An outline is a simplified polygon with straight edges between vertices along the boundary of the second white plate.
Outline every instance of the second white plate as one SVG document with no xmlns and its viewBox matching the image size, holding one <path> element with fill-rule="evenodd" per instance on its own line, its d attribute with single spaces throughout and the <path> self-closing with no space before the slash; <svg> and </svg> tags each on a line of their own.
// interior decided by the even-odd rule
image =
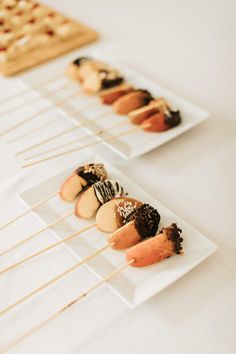
<svg viewBox="0 0 236 354">
<path fill-rule="evenodd" d="M 102 105 L 96 96 L 81 95 L 70 100 L 61 108 L 66 114 L 68 118 L 72 119 L 77 124 L 86 118 L 92 122 L 86 128 L 82 128 L 87 134 L 91 134 L 102 129 L 107 128 L 120 122 L 126 123 L 124 126 L 118 127 L 98 136 L 94 136 L 94 139 L 101 141 L 114 151 L 126 159 L 131 159 L 142 155 L 156 148 L 180 135 L 194 127 L 209 117 L 209 113 L 186 100 L 165 89 L 156 83 L 149 80 L 139 73 L 103 54 L 90 50 L 78 52 L 78 57 L 84 55 L 99 59 L 118 69 L 124 76 L 127 81 L 135 87 L 148 90 L 155 97 L 165 97 L 173 109 L 180 110 L 182 118 L 181 125 L 162 133 L 150 133 L 141 131 L 137 131 L 131 134 L 108 141 L 105 138 L 113 137 L 121 133 L 137 127 L 128 122 L 128 117 L 115 114 L 112 110 L 110 106 Z M 69 63 L 67 57 L 60 61 L 54 70 L 54 74 L 60 77 L 60 73 L 63 73 Z M 78 114 L 78 118 L 70 117 L 69 113 L 79 109 L 82 109 L 82 114 Z M 92 121 L 101 114 L 106 111 L 111 113 L 102 119 Z M 57 81 L 53 85 L 53 90 L 57 92 Z M 76 84 L 71 82 L 71 86 L 67 86 L 69 91 Z M 40 83 L 35 78 L 35 87 Z M 74 146 L 79 146 L 79 138 L 78 143 Z M 62 150 L 70 149 L 71 146 Z M 64 96 L 67 90 L 63 91 Z M 82 145 L 87 142 L 83 141 Z M 76 58 L 76 53 L 73 57 Z M 61 84 L 61 80 L 58 82 Z"/>
<path fill-rule="evenodd" d="M 109 172 L 109 177 L 118 181 L 133 198 L 139 199 L 154 206 L 159 212 L 161 216 L 160 228 L 167 226 L 173 222 L 177 223 L 179 227 L 183 230 L 182 234 L 184 239 L 184 255 L 180 256 L 176 255 L 155 265 L 142 268 L 127 268 L 120 274 L 109 282 L 110 288 L 126 302 L 131 307 L 135 307 L 161 291 L 195 267 L 210 255 L 217 249 L 216 245 L 156 200 L 118 170 L 106 162 L 99 158 L 92 156 L 90 161 L 103 162 Z M 106 235 L 94 228 L 82 235 L 67 243 L 67 245 L 75 257 L 81 259 L 106 244 Z M 20 195 L 20 198 L 30 207 L 35 203 L 59 188 L 63 181 L 70 175 L 74 168 L 63 171 L 64 172 L 29 190 Z M 88 262 L 87 267 L 100 279 L 125 262 L 124 252 L 119 252 L 109 249 L 99 256 Z M 37 211 L 37 217 L 39 217 L 47 224 L 55 218 L 68 210 L 73 210 L 73 204 L 61 201 L 56 197 Z M 58 228 L 52 230 L 58 239 L 93 222 L 79 219 L 71 217 Z M 81 165 L 85 162 L 81 160 Z"/>
</svg>

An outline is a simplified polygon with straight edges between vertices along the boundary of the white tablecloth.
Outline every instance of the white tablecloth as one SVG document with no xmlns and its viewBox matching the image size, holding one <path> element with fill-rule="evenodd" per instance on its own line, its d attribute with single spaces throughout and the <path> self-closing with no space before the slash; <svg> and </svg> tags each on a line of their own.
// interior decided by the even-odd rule
<svg viewBox="0 0 236 354">
<path fill-rule="evenodd" d="M 236 198 L 235 187 L 236 174 L 235 164 L 236 142 L 235 106 L 236 94 L 235 1 L 191 0 L 167 1 L 107 1 L 88 0 L 77 2 L 70 0 L 45 2 L 68 14 L 88 23 L 101 33 L 102 40 L 93 47 L 102 49 L 184 97 L 211 111 L 211 118 L 191 131 L 147 155 L 127 163 L 103 147 L 100 151 L 123 171 L 163 203 L 219 245 L 217 252 L 193 271 L 163 292 L 138 308 L 131 310 L 106 287 L 101 288 L 97 293 L 32 336 L 14 349 L 11 353 L 87 354 L 104 353 L 121 354 L 157 353 L 206 354 L 233 354 L 236 350 L 234 337 L 236 307 L 235 303 L 236 279 L 235 202 Z M 23 208 L 16 196 L 20 192 L 54 175 L 65 168 L 64 162 L 68 161 L 68 166 L 76 163 L 76 154 L 30 170 L 20 170 L 20 160 L 14 156 L 12 147 L 6 144 L 6 139 L 0 139 L 0 201 L 1 223 L 15 215 Z M 23 327 L 29 317 L 38 321 L 46 309 L 50 312 L 59 303 L 64 301 L 70 289 L 75 291 L 76 281 L 71 277 L 64 283 L 25 305 L 0 320 L 0 338 L 2 343 Z M 16 298 L 23 294 L 28 284 L 39 284 L 40 277 L 52 266 L 60 268 L 60 250 L 33 263 L 30 267 L 4 275 L 0 279 L 1 305 L 9 303 L 9 298 Z M 0 236 L 1 245 L 6 245 L 8 237 L 19 238 L 27 231 L 22 221 Z M 40 68 L 19 76 L 32 83 L 42 72 Z M 10 95 L 15 88 L 15 79 L 8 81 Z M 1 131 L 8 126 L 7 121 L 0 117 Z M 0 79 L 0 86 L 6 88 L 6 79 Z M 30 249 L 23 248 L 20 255 L 27 255 Z M 41 266 L 41 273 L 34 273 L 36 265 Z M 34 224 L 29 224 L 27 232 L 34 229 Z M 1 258 L 1 267 L 7 261 Z M 47 72 L 47 65 L 42 69 Z"/>
</svg>

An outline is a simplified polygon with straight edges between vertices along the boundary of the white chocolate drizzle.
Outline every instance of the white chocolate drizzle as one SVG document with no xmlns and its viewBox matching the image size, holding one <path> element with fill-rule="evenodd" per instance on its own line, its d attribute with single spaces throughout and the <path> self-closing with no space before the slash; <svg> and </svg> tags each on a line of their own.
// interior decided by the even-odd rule
<svg viewBox="0 0 236 354">
<path fill-rule="evenodd" d="M 122 186 L 117 182 L 113 180 L 110 180 L 106 179 L 108 180 L 98 182 L 93 185 L 94 191 L 97 198 L 100 203 L 103 204 L 107 202 L 115 197 L 118 197 L 124 195 L 124 190 Z"/>
</svg>

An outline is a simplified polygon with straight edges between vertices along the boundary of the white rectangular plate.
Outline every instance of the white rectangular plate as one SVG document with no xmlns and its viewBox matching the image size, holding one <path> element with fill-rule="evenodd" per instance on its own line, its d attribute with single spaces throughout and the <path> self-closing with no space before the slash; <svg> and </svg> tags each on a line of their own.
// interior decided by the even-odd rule
<svg viewBox="0 0 236 354">
<path fill-rule="evenodd" d="M 159 229 L 175 221 L 183 231 L 182 235 L 184 239 L 184 255 L 180 256 L 176 255 L 157 264 L 143 268 L 136 268 L 128 267 L 117 277 L 109 281 L 110 288 L 126 302 L 130 307 L 134 307 L 147 300 L 167 287 L 195 267 L 210 255 L 217 249 L 216 245 L 199 232 L 189 225 L 147 193 L 142 188 L 126 177 L 118 170 L 104 161 L 110 177 L 120 182 L 131 197 L 139 199 L 156 207 L 161 216 L 161 221 Z M 80 259 L 93 252 L 106 244 L 106 234 L 99 232 L 94 228 L 82 235 L 67 243 L 66 247 L 70 249 L 74 256 Z M 124 252 L 120 252 L 109 249 L 89 262 L 86 266 L 100 279 L 125 262 Z M 59 188 L 62 183 L 71 173 L 74 169 L 72 168 L 21 194 L 20 197 L 29 207 L 46 196 Z M 46 224 L 56 218 L 56 215 L 64 213 L 68 210 L 73 210 L 73 204 L 59 201 L 59 198 L 55 198 L 37 210 L 37 217 L 41 218 Z M 89 223 L 95 222 L 78 219 L 73 216 L 61 226 L 53 230 L 53 234 L 58 238 L 64 237 L 72 232 L 81 228 Z M 103 161 L 94 156 L 90 161 Z"/>
<path fill-rule="evenodd" d="M 156 148 L 182 134 L 200 123 L 209 117 L 209 113 L 184 99 L 165 89 L 154 82 L 149 80 L 143 76 L 118 62 L 103 54 L 91 51 L 82 54 L 78 52 L 78 56 L 85 55 L 102 60 L 120 71 L 124 76 L 127 82 L 131 83 L 134 87 L 149 90 L 154 97 L 165 97 L 173 109 L 177 109 L 181 111 L 182 121 L 180 125 L 165 132 L 159 133 L 151 133 L 140 131 L 108 141 L 104 140 L 103 143 L 120 155 L 126 159 L 131 159 L 142 155 Z M 103 118 L 92 123 L 84 129 L 88 133 L 100 130 L 106 128 L 119 122 L 128 122 L 127 116 L 123 116 L 113 113 L 110 106 L 102 105 L 99 100 L 92 96 L 84 95 L 71 100 L 62 108 L 66 113 L 69 118 L 69 113 L 77 109 L 83 109 L 83 119 L 81 114 L 78 118 L 71 118 L 77 123 L 85 119 L 93 119 L 100 115 L 103 111 L 110 111 L 110 115 Z M 95 138 L 101 141 L 106 137 L 114 136 L 120 133 L 134 128 L 135 126 L 130 123 L 122 127 L 119 127 Z M 65 72 L 65 66 L 69 64 L 63 61 L 54 69 L 54 75 Z M 33 83 L 36 87 L 37 82 Z M 54 88 L 56 92 L 56 83 Z"/>
</svg>

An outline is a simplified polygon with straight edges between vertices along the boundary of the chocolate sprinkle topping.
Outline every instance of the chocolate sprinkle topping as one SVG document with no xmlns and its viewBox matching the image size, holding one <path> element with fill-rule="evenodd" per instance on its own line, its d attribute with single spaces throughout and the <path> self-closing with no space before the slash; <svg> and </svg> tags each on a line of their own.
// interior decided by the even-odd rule
<svg viewBox="0 0 236 354">
<path fill-rule="evenodd" d="M 95 183 L 101 180 L 105 180 L 107 177 L 107 173 L 105 169 L 103 164 L 97 164 L 91 163 L 80 167 L 77 169 L 75 171 L 76 174 L 81 177 L 87 181 L 87 186 L 91 186 Z"/>
<path fill-rule="evenodd" d="M 178 228 L 176 223 L 172 223 L 169 227 L 164 228 L 159 232 L 165 234 L 168 240 L 171 240 L 173 244 L 173 249 L 176 254 L 181 254 L 182 252 L 182 248 L 181 243 L 183 242 L 183 238 L 180 235 L 181 232 L 182 234 L 182 230 L 179 228 Z"/>
<path fill-rule="evenodd" d="M 141 207 L 130 213 L 130 214 L 127 218 L 127 222 L 132 221 L 134 220 L 134 224 L 136 229 L 141 237 L 142 240 L 146 238 L 151 236 L 155 236 L 156 232 L 157 232 L 160 220 L 160 215 L 157 210 L 148 204 L 143 204 Z"/>
<path fill-rule="evenodd" d="M 80 65 L 89 60 L 92 60 L 88 57 L 81 57 L 77 58 L 77 59 L 73 61 L 73 64 L 79 67 Z"/>
<path fill-rule="evenodd" d="M 133 200 L 131 200 L 121 199 L 116 202 L 116 212 L 119 217 L 118 220 L 121 221 L 117 223 L 121 226 L 120 227 L 126 224 L 127 222 L 127 217 L 129 217 L 131 213 L 135 212 L 138 207 L 140 207 L 141 203 L 141 202 Z"/>
<path fill-rule="evenodd" d="M 180 125 L 181 120 L 180 111 L 169 111 L 167 115 L 166 113 L 165 120 L 165 122 L 167 126 L 171 128 L 177 126 L 179 123 Z"/>
</svg>

